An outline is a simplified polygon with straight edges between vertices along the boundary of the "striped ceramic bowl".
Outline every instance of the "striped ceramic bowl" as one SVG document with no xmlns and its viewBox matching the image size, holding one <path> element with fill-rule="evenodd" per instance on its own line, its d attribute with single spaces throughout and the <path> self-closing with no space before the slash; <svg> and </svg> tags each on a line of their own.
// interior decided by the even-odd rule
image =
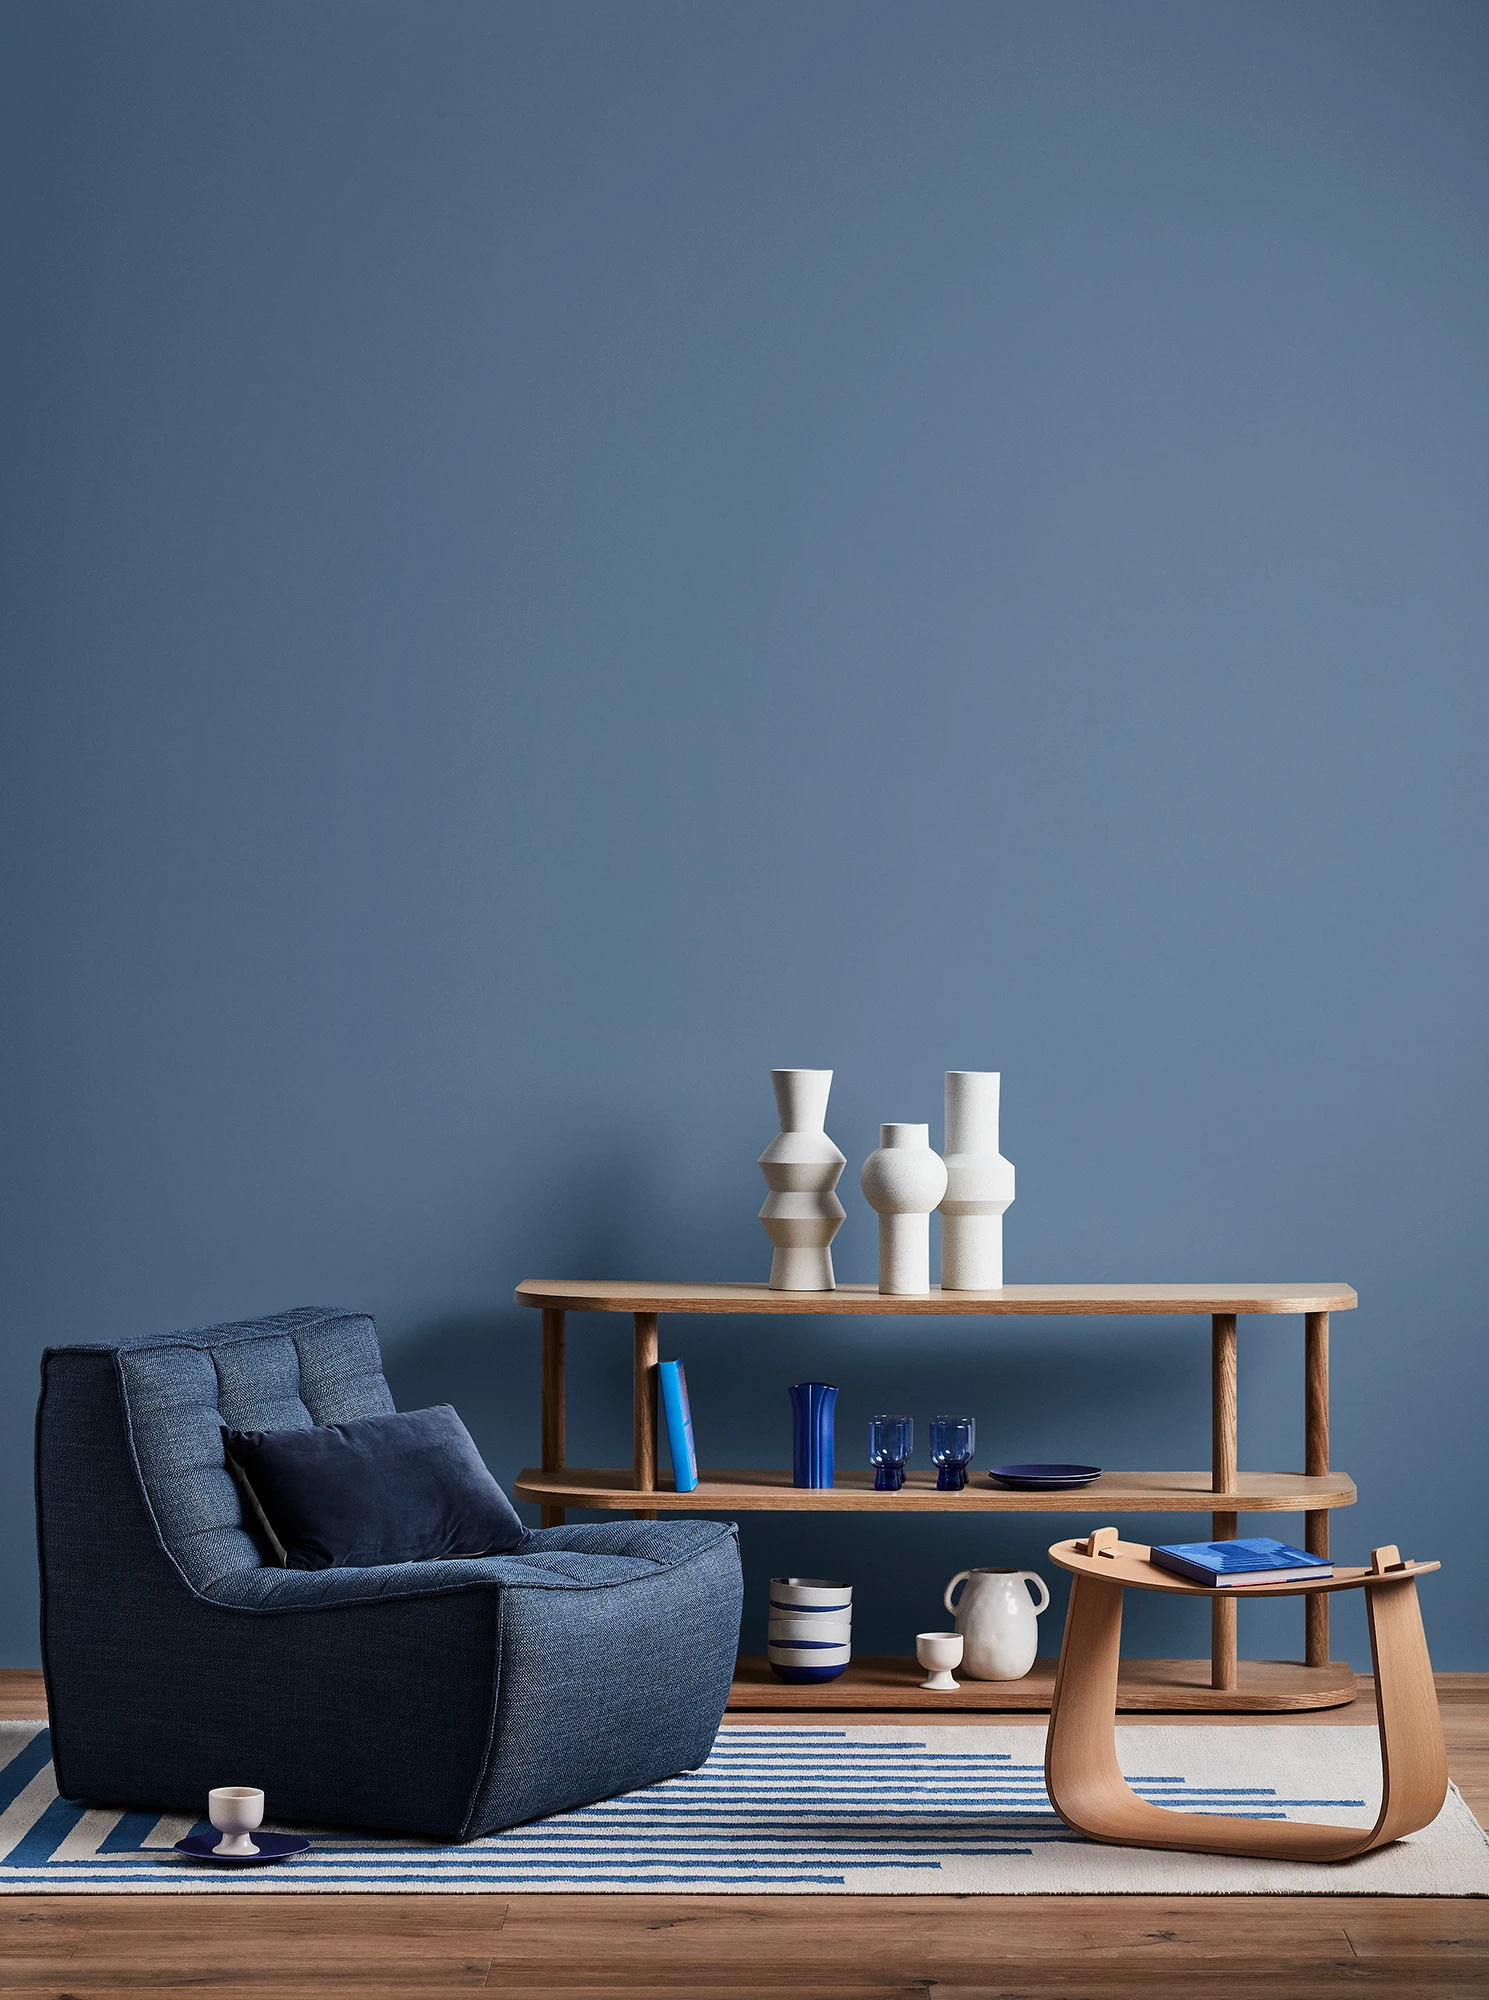
<svg viewBox="0 0 1489 2000">
<path fill-rule="evenodd" d="M 781 1680 L 793 1683 L 823 1682 L 838 1677 L 846 1669 L 852 1655 L 849 1645 L 769 1645 L 767 1656 L 772 1672 Z"/>
<path fill-rule="evenodd" d="M 769 1592 L 772 1611 L 793 1613 L 834 1611 L 845 1613 L 851 1610 L 852 1585 L 831 1580 L 795 1577 L 771 1578 Z"/>
<path fill-rule="evenodd" d="M 831 1643 L 846 1645 L 851 1642 L 851 1619 L 845 1614 L 830 1613 L 798 1616 L 776 1612 L 769 1620 L 767 1637 L 770 1644 Z"/>
</svg>

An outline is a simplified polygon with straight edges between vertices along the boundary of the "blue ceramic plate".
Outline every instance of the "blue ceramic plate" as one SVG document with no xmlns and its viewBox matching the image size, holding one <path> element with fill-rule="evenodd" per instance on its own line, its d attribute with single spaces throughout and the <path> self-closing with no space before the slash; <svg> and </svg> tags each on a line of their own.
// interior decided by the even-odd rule
<svg viewBox="0 0 1489 2000">
<path fill-rule="evenodd" d="M 1075 1488 L 1088 1485 L 1101 1476 L 1101 1467 L 1077 1464 L 1023 1464 L 997 1467 L 989 1470 L 988 1476 L 994 1483 L 1007 1488 L 1055 1490 Z"/>
<path fill-rule="evenodd" d="M 175 1850 L 190 1858 L 230 1866 L 260 1865 L 285 1858 L 310 1848 L 310 1841 L 304 1836 L 272 1833 L 260 1830 L 250 1836 L 261 1851 L 255 1856 L 219 1855 L 213 1851 L 222 1836 L 217 1832 L 189 1836 L 175 1844 Z"/>
</svg>

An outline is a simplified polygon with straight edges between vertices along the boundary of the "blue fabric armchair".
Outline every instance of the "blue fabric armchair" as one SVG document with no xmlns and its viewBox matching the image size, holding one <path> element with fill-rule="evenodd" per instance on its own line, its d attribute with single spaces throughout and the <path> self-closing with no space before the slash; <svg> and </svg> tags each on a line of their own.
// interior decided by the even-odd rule
<svg viewBox="0 0 1489 2000">
<path fill-rule="evenodd" d="M 735 1529 L 703 1520 L 604 1523 L 533 1532 L 509 1555 L 314 1572 L 284 1570 L 265 1561 L 224 1460 L 220 1427 L 262 1430 L 343 1421 L 394 1409 L 369 1317 L 304 1308 L 270 1319 L 118 1343 L 50 1349 L 45 1356 L 36 1445 L 44 1659 L 59 1790 L 94 1803 L 200 1812 L 213 1785 L 261 1785 L 275 1817 L 462 1840 L 651 1783 L 703 1763 L 722 1717 L 734 1663 L 742 1589 Z"/>
</svg>

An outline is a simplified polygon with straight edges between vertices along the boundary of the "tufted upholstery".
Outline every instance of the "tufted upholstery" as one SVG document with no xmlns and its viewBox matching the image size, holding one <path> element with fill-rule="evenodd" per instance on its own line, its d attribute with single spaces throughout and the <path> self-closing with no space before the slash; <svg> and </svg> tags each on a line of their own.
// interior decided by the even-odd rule
<svg viewBox="0 0 1489 2000">
<path fill-rule="evenodd" d="M 225 1465 L 221 1429 L 268 1430 L 303 1428 L 392 1412 L 395 1406 L 383 1375 L 375 1329 L 369 1316 L 304 1308 L 284 1315 L 173 1336 L 166 1342 L 126 1344 L 117 1349 L 124 1404 L 140 1475 L 164 1543 L 192 1587 L 205 1592 L 233 1573 L 259 1569 L 265 1554 L 246 1522 L 237 1484 Z"/>
<path fill-rule="evenodd" d="M 509 1555 L 304 1573 L 266 1564 L 248 1528 L 222 1452 L 221 1428 L 295 1428 L 392 1411 L 372 1321 L 364 1315 L 304 1308 L 272 1318 L 146 1339 L 49 1350 L 37 1423 L 37 1500 L 43 1600 L 43 1646 L 58 1784 L 66 1795 L 145 1809 L 199 1811 L 207 1788 L 226 1781 L 262 1784 L 278 1817 L 462 1839 L 649 1783 L 702 1762 L 717 1730 L 732 1673 L 741 1595 L 735 1530 L 703 1519 L 598 1523 L 532 1533 Z"/>
</svg>

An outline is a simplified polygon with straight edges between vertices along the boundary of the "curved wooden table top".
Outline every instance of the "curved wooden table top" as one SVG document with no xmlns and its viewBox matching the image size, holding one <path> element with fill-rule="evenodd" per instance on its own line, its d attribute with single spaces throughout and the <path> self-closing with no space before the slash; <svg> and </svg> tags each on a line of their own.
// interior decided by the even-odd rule
<svg viewBox="0 0 1489 2000">
<path fill-rule="evenodd" d="M 517 1305 L 555 1310 L 607 1313 L 931 1315 L 1122 1315 L 1307 1314 L 1350 1310 L 1358 1304 L 1354 1288 L 1338 1282 L 1248 1285 L 1162 1284 L 1012 1285 L 991 1291 L 946 1292 L 935 1286 L 925 1295 L 885 1295 L 872 1285 L 844 1284 L 829 1292 L 787 1292 L 747 1283 L 667 1283 L 613 1280 L 532 1279 L 523 1281 L 514 1293 Z"/>
<path fill-rule="evenodd" d="M 1314 1581 L 1299 1580 L 1218 1588 L 1192 1582 L 1151 1562 L 1149 1545 L 1113 1541 L 1092 1557 L 1084 1552 L 1086 1536 L 1052 1545 L 1047 1553 L 1056 1565 L 1073 1573 L 1144 1590 L 1206 1597 L 1212 1602 L 1233 1599 L 1237 1601 L 1311 1594 L 1390 1584 L 1439 1570 L 1440 1562 L 1409 1560 L 1379 1572 L 1371 1568 L 1335 1566 L 1333 1577 Z"/>
</svg>

